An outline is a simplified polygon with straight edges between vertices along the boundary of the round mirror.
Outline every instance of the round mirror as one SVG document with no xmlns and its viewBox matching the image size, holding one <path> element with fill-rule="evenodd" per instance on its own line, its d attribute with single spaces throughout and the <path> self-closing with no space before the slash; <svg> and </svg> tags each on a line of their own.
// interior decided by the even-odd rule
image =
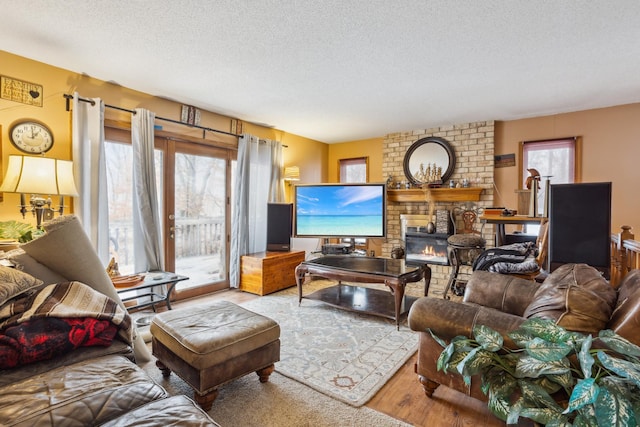
<svg viewBox="0 0 640 427">
<path fill-rule="evenodd" d="M 445 183 L 453 173 L 455 166 L 455 154 L 453 149 L 447 140 L 439 137 L 427 137 L 416 141 L 410 146 L 404 158 L 404 172 L 407 179 L 413 184 L 418 186 L 426 183 L 435 182 Z"/>
</svg>

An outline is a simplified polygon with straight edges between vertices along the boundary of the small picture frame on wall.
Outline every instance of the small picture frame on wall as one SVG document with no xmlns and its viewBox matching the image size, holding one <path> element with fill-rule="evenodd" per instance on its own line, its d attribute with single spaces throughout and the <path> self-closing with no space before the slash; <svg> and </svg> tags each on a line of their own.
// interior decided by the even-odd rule
<svg viewBox="0 0 640 427">
<path fill-rule="evenodd" d="M 42 107 L 43 105 L 43 87 L 42 85 L 2 75 L 0 78 L 0 98 L 33 106 Z"/>
</svg>

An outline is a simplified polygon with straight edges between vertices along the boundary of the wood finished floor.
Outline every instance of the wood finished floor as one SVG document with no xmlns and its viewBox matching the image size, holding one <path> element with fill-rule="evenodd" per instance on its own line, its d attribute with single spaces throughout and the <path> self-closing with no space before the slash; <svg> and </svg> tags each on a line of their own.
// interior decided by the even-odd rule
<svg viewBox="0 0 640 427">
<path fill-rule="evenodd" d="M 458 426 L 473 426 L 504 427 L 505 423 L 494 417 L 489 411 L 484 403 L 446 387 L 438 388 L 431 399 L 426 397 L 414 371 L 415 354 L 404 365 L 365 406 L 415 426 L 441 427 Z M 224 290 L 195 299 L 179 301 L 171 304 L 175 308 L 198 304 L 208 301 L 225 300 L 240 304 L 260 296 L 236 290 Z"/>
</svg>

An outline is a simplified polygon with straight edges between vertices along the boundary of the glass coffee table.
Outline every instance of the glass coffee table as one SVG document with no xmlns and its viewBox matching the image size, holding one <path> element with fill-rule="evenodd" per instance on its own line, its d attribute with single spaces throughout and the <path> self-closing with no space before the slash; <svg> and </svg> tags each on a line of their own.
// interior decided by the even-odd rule
<svg viewBox="0 0 640 427">
<path fill-rule="evenodd" d="M 303 262 L 296 267 L 296 280 L 300 305 L 303 298 L 317 300 L 339 308 L 358 312 L 362 312 L 395 320 L 398 329 L 401 316 L 409 311 L 410 307 L 417 298 L 404 295 L 406 284 L 419 281 L 425 279 L 424 295 L 427 295 L 431 277 L 431 270 L 427 265 L 415 266 L 409 266 L 405 264 L 404 260 L 385 258 L 342 255 L 325 256 Z M 303 295 L 303 286 L 308 276 L 314 275 L 338 281 L 337 285 L 325 288 L 307 295 Z M 383 283 L 389 288 L 389 292 L 360 286 L 341 283 L 344 281 L 359 283 Z"/>
</svg>

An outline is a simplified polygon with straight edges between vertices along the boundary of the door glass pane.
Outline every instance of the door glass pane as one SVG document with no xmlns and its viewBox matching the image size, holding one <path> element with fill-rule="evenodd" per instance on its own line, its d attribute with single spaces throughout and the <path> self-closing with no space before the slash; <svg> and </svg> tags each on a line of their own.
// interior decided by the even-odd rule
<svg viewBox="0 0 640 427">
<path fill-rule="evenodd" d="M 107 184 L 107 191 L 109 216 L 109 246 L 110 256 L 116 259 L 121 275 L 135 273 L 134 268 L 133 222 L 132 152 L 132 145 L 107 141 L 105 145 Z M 162 152 L 155 149 L 154 154 L 156 173 L 156 178 L 159 206 L 162 207 Z"/>
<path fill-rule="evenodd" d="M 220 281 L 226 279 L 225 246 L 226 226 L 225 222 L 226 200 L 226 161 L 220 158 L 180 153 L 175 153 L 175 258 L 176 272 L 188 276 L 191 280 L 177 284 L 179 290 Z"/>
</svg>

